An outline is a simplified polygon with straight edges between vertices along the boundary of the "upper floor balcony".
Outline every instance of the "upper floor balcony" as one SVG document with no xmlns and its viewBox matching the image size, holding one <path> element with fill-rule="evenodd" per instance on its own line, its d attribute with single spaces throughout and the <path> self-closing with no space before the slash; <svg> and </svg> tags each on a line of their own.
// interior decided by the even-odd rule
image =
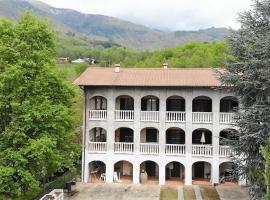
<svg viewBox="0 0 270 200">
<path fill-rule="evenodd" d="M 139 134 L 139 143 L 134 143 L 134 131 L 129 128 L 122 127 L 115 130 L 113 144 L 108 145 L 107 140 L 107 133 L 105 129 L 96 127 L 90 130 L 89 135 L 88 153 L 107 153 L 107 151 L 112 151 L 117 154 L 132 154 L 136 151 L 142 155 L 158 155 L 162 152 L 165 153 L 165 156 L 185 156 L 187 152 L 187 147 L 191 146 L 190 150 L 191 155 L 195 157 L 210 157 L 214 156 L 214 149 L 215 145 L 218 145 L 216 149 L 216 154 L 218 153 L 220 157 L 229 157 L 234 154 L 232 150 L 227 144 L 227 140 L 233 140 L 237 141 L 237 131 L 232 129 L 226 129 L 220 132 L 219 143 L 215 144 L 212 143 L 213 139 L 212 132 L 207 129 L 202 129 L 202 128 L 194 130 L 192 134 L 192 144 L 186 144 L 185 137 L 185 133 L 183 129 L 177 128 L 170 128 L 166 130 L 165 135 L 166 139 L 163 144 L 161 143 L 159 130 L 155 128 L 149 127 L 142 129 Z M 109 147 L 113 149 L 108 149 Z"/>
<path fill-rule="evenodd" d="M 206 124 L 213 123 L 212 99 L 208 97 L 204 96 L 199 96 L 193 99 L 192 104 L 192 110 L 186 112 L 186 103 L 184 98 L 179 96 L 171 96 L 166 99 L 166 107 L 162 113 L 165 114 L 165 123 L 186 123 L 186 115 L 190 112 L 192 123 Z M 150 95 L 142 98 L 140 103 L 141 109 L 134 111 L 134 100 L 131 96 L 125 95 L 121 95 L 115 99 L 114 116 L 114 121 L 134 121 L 135 117 L 135 112 L 138 112 L 139 120 L 142 122 L 160 122 L 160 100 L 155 96 Z M 219 117 L 218 121 L 222 124 L 231 124 L 237 122 L 238 118 L 238 102 L 236 98 L 228 96 L 223 98 L 220 100 Z M 89 119 L 92 120 L 102 121 L 107 120 L 107 99 L 100 96 L 96 96 L 92 98 L 91 97 L 90 102 Z"/>
</svg>

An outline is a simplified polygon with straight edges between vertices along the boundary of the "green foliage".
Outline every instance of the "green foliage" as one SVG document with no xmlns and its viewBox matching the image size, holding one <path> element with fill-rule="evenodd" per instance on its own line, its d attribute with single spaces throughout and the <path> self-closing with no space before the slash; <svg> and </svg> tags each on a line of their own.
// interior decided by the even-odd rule
<svg viewBox="0 0 270 200">
<path fill-rule="evenodd" d="M 74 91 L 68 82 L 61 78 L 54 67 L 55 47 L 55 32 L 50 29 L 47 20 L 39 20 L 30 13 L 25 13 L 19 21 L 15 24 L 4 19 L 0 20 L 0 131 L 0 198 L 14 198 L 23 194 L 31 190 L 38 190 L 42 178 L 72 167 L 78 156 L 78 145 L 74 144 L 74 122 L 72 116 L 72 106 L 74 95 Z"/>
<path fill-rule="evenodd" d="M 201 43 L 197 42 L 194 42 L 173 48 L 169 48 L 162 50 L 151 52 L 147 51 L 143 51 L 137 52 L 127 48 L 123 47 L 119 47 L 115 46 L 111 48 L 106 48 L 99 46 L 98 47 L 85 49 L 83 46 L 81 50 L 71 47 L 67 47 L 64 49 L 72 49 L 70 53 L 79 57 L 86 57 L 95 58 L 97 61 L 99 66 L 106 67 L 112 66 L 116 63 L 121 63 L 123 67 L 160 67 L 165 62 L 169 63 L 170 67 L 222 67 L 225 60 L 231 57 L 225 42 Z M 61 56 L 71 56 L 68 54 L 61 54 Z"/>
<path fill-rule="evenodd" d="M 266 168 L 264 176 L 266 184 L 269 189 L 270 185 L 270 168 L 269 170 L 270 162 L 270 141 L 269 139 L 268 144 L 265 148 L 262 148 L 262 150 L 264 157 L 266 161 Z M 269 200 L 270 198 L 270 193 L 269 193 L 266 195 L 266 199 Z"/>
<path fill-rule="evenodd" d="M 240 16 L 241 28 L 233 33 L 229 40 L 229 46 L 234 58 L 227 63 L 226 68 L 226 72 L 221 76 L 224 85 L 234 85 L 231 89 L 239 98 L 241 102 L 240 119 L 237 125 L 239 128 L 239 141 L 231 144 L 237 153 L 234 159 L 237 163 L 239 173 L 246 176 L 249 186 L 249 192 L 253 199 L 263 199 L 267 191 L 267 189 L 263 175 L 265 171 L 265 167 L 266 163 L 264 158 L 260 149 L 265 147 L 268 143 L 270 129 L 269 125 L 270 107 L 269 95 L 270 93 L 270 70 L 269 66 L 270 54 L 270 0 L 256 0 L 253 9 L 244 13 Z"/>
</svg>

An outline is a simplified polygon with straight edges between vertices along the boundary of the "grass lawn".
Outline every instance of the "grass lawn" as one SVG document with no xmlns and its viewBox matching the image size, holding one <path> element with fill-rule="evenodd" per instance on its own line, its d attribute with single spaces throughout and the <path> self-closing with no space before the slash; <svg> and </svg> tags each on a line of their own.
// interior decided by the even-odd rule
<svg viewBox="0 0 270 200">
<path fill-rule="evenodd" d="M 216 187 L 210 186 L 200 186 L 201 193 L 204 200 L 220 200 L 219 196 L 215 188 Z"/>
<path fill-rule="evenodd" d="M 177 190 L 170 188 L 162 188 L 160 194 L 160 200 L 177 200 L 178 198 L 178 194 Z"/>
<path fill-rule="evenodd" d="M 193 186 L 184 186 L 183 189 L 184 195 L 184 199 L 187 200 L 196 200 L 195 192 L 194 191 L 192 187 Z"/>
</svg>

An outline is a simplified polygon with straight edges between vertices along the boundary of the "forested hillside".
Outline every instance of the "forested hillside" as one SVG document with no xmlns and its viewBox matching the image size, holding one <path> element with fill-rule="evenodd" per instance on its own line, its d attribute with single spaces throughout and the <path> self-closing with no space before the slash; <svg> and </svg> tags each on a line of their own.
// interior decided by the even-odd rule
<svg viewBox="0 0 270 200">
<path fill-rule="evenodd" d="M 99 46 L 94 48 L 90 48 L 85 45 L 76 45 L 70 46 L 70 52 L 66 52 L 65 50 L 60 51 L 60 56 L 66 56 L 72 58 L 86 57 L 95 58 L 98 66 L 107 67 L 113 66 L 116 63 L 120 63 L 124 67 L 160 67 L 164 62 L 168 63 L 170 67 L 219 67 L 223 66 L 225 60 L 230 57 L 229 51 L 227 47 L 225 42 L 201 43 L 197 42 L 193 42 L 184 45 L 178 46 L 174 48 L 169 48 L 162 50 L 158 50 L 153 52 L 147 51 L 139 51 L 139 52 L 123 47 L 119 47 L 115 46 L 111 48 L 106 48 Z"/>
</svg>

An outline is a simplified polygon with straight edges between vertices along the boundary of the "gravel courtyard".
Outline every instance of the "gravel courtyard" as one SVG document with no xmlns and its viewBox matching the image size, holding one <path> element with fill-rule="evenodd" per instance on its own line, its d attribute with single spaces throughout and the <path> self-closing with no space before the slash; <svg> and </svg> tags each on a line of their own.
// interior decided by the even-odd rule
<svg viewBox="0 0 270 200">
<path fill-rule="evenodd" d="M 78 190 L 78 193 L 70 197 L 65 196 L 65 200 L 109 200 L 145 200 L 159 200 L 160 194 L 160 186 L 158 185 L 149 185 L 121 184 L 103 184 L 105 183 L 99 184 L 93 184 L 89 183 L 85 184 L 81 183 L 77 183 L 72 189 L 74 189 Z"/>
</svg>

